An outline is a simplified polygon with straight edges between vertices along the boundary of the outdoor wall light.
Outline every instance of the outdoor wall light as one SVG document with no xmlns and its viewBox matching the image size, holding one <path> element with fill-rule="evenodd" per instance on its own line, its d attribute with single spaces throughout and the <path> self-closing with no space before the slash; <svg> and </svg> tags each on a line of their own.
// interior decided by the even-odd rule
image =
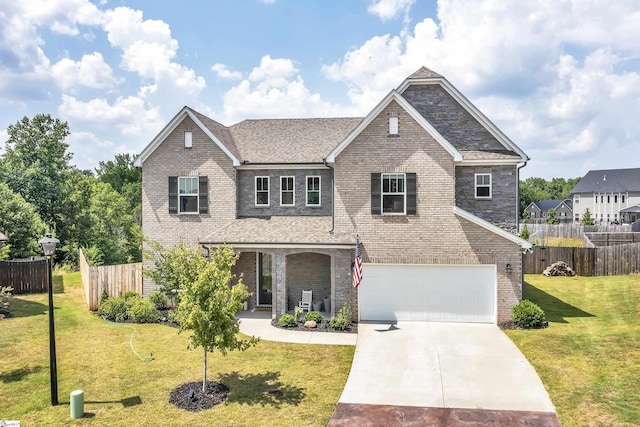
<svg viewBox="0 0 640 427">
<path fill-rule="evenodd" d="M 506 266 L 506 271 L 509 275 L 512 271 L 512 265 L 509 263 L 507 263 Z"/>
</svg>

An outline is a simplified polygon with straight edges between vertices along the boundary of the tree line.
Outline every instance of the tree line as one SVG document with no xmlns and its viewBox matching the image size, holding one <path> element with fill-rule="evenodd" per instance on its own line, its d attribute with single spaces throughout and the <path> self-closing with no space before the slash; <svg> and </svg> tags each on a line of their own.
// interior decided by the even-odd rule
<svg viewBox="0 0 640 427">
<path fill-rule="evenodd" d="M 571 191 L 583 177 L 567 179 L 561 178 L 554 178 L 549 181 L 542 178 L 531 177 L 520 182 L 520 198 L 519 203 L 520 213 L 522 214 L 527 206 L 531 203 L 543 200 L 562 200 L 571 198 Z"/>
<path fill-rule="evenodd" d="M 8 139 L 0 156 L 0 229 L 9 239 L 8 258 L 24 258 L 43 255 L 38 241 L 48 231 L 61 241 L 55 259 L 56 263 L 74 268 L 78 267 L 78 249 L 82 248 L 89 261 L 96 265 L 137 262 L 141 260 L 142 235 L 141 228 L 141 171 L 133 166 L 134 157 L 129 154 L 117 154 L 114 160 L 101 161 L 95 171 L 78 169 L 70 163 L 73 157 L 65 140 L 70 133 L 68 124 L 47 114 L 38 114 L 32 118 L 26 117 L 7 127 Z"/>
</svg>

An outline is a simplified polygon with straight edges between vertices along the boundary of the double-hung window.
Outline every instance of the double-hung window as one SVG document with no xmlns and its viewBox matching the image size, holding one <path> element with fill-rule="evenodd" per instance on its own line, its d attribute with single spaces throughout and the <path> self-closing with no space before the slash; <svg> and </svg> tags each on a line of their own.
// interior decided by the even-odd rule
<svg viewBox="0 0 640 427">
<path fill-rule="evenodd" d="M 257 176 L 255 179 L 255 206 L 269 206 L 270 202 L 269 184 L 269 176 Z"/>
<path fill-rule="evenodd" d="M 382 173 L 382 214 L 405 214 L 406 210 L 406 178 L 405 174 L 388 174 Z"/>
<path fill-rule="evenodd" d="M 489 199 L 492 197 L 491 192 L 491 174 L 475 174 L 475 199 Z"/>
<path fill-rule="evenodd" d="M 280 198 L 280 206 L 295 206 L 295 191 L 294 193 L 295 185 L 295 177 L 291 176 L 280 176 L 281 181 Z"/>
<path fill-rule="evenodd" d="M 170 176 L 168 181 L 169 197 L 169 213 L 187 214 L 208 213 L 208 181 L 207 176 Z"/>
<path fill-rule="evenodd" d="M 321 202 L 321 180 L 320 176 L 306 176 L 306 206 L 320 206 Z"/>
</svg>

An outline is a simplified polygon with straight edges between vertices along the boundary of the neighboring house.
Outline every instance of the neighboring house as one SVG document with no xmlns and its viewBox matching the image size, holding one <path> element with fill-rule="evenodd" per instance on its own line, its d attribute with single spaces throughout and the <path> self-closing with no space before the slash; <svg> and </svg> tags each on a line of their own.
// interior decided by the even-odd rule
<svg viewBox="0 0 640 427">
<path fill-rule="evenodd" d="M 0 233 L 0 243 L 7 241 L 8 241 L 8 239 L 1 231 Z"/>
<path fill-rule="evenodd" d="M 532 246 L 517 236 L 519 170 L 529 158 L 442 76 L 423 67 L 383 98 L 365 118 L 332 118 L 247 120 L 227 127 L 185 106 L 135 160 L 143 175 L 143 236 L 169 246 L 181 241 L 212 247 L 227 242 L 241 255 L 235 269 L 252 292 L 249 307 L 270 307 L 274 318 L 296 307 L 304 290 L 312 290 L 315 302 L 328 298 L 324 310 L 334 314 L 347 302 L 359 320 L 428 320 L 496 323 L 511 319 L 511 308 L 522 298 L 522 252 Z M 350 285 L 356 240 L 362 244 L 363 280 L 357 289 Z M 144 294 L 150 294 L 156 286 L 145 277 Z"/>
<path fill-rule="evenodd" d="M 526 222 L 541 223 L 546 223 L 549 215 L 549 210 L 554 209 L 559 222 L 573 222 L 572 199 L 566 199 L 564 200 L 544 200 L 530 203 L 524 210 L 528 215 L 529 220 Z"/>
<path fill-rule="evenodd" d="M 625 223 L 630 223 L 640 219 L 640 168 L 627 169 L 594 170 L 587 173 L 572 190 L 574 217 L 574 221 L 581 221 L 587 208 L 589 209 L 592 218 L 596 224 Z"/>
</svg>

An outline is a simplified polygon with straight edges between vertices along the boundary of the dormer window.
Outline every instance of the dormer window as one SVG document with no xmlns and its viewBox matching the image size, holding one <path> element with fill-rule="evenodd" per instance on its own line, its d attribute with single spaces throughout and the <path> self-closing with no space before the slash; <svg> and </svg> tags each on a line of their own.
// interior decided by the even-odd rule
<svg viewBox="0 0 640 427">
<path fill-rule="evenodd" d="M 491 174 L 475 174 L 475 199 L 491 199 L 492 196 L 491 191 Z"/>
<path fill-rule="evenodd" d="M 392 117 L 389 117 L 389 135 L 398 135 L 399 133 L 399 124 L 398 117 Z"/>
<path fill-rule="evenodd" d="M 192 131 L 185 131 L 184 134 L 184 148 L 192 148 Z"/>
</svg>

